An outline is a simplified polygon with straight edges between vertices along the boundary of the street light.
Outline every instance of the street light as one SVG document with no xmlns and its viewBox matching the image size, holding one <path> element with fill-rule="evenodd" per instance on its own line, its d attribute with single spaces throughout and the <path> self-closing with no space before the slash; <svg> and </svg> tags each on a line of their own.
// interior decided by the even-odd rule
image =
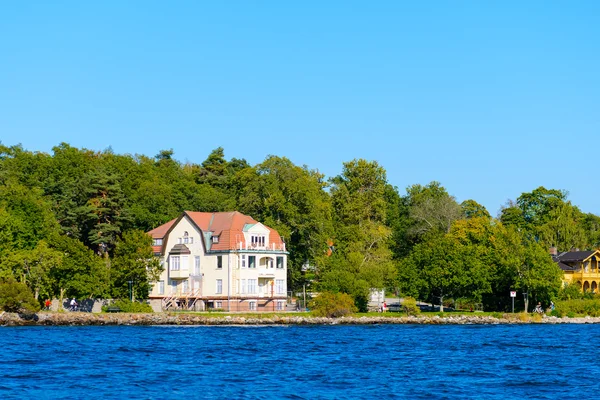
<svg viewBox="0 0 600 400">
<path fill-rule="evenodd" d="M 526 313 L 528 312 L 527 307 L 527 298 L 528 294 L 527 292 L 523 292 L 524 300 L 525 311 Z"/>
</svg>

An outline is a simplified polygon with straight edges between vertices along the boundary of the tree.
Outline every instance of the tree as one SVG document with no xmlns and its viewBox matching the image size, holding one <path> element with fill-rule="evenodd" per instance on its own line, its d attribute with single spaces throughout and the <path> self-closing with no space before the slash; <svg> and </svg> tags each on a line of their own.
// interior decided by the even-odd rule
<svg viewBox="0 0 600 400">
<path fill-rule="evenodd" d="M 0 270 L 5 271 L 4 276 L 9 275 L 8 272 L 22 283 L 25 283 L 32 291 L 37 301 L 41 295 L 46 298 L 52 296 L 51 270 L 59 265 L 62 261 L 62 255 L 54 249 L 51 249 L 45 241 L 40 241 L 34 249 L 30 250 L 17 250 L 9 254 L 0 264 Z"/>
<path fill-rule="evenodd" d="M 412 275 L 419 275 L 421 287 L 419 289 L 422 298 L 435 300 L 439 299 L 440 311 L 443 311 L 443 302 L 445 298 L 453 298 L 467 296 L 477 298 L 491 290 L 487 271 L 484 259 L 476 246 L 461 244 L 450 235 L 436 237 L 426 242 L 421 243 L 416 246 L 410 256 L 402 261 L 401 268 L 405 270 L 414 271 Z"/>
<path fill-rule="evenodd" d="M 118 176 L 107 172 L 98 171 L 91 179 L 90 187 L 86 190 L 87 200 L 85 205 L 79 208 L 84 243 L 100 253 L 112 252 L 117 239 L 120 235 L 125 224 L 130 219 L 128 209 L 126 208 L 124 196 L 120 186 Z"/>
<path fill-rule="evenodd" d="M 327 185 L 321 173 L 294 165 L 288 158 L 269 156 L 265 161 L 253 168 L 246 168 L 238 172 L 235 178 L 234 189 L 239 211 L 245 213 L 275 229 L 283 236 L 290 254 L 288 265 L 290 288 L 297 289 L 308 283 L 302 272 L 302 265 L 308 262 L 314 265 L 321 264 L 327 247 L 327 240 L 332 237 L 331 206 L 330 200 L 325 190 Z"/>
<path fill-rule="evenodd" d="M 561 251 L 568 251 L 573 248 L 583 248 L 589 245 L 589 240 L 583 226 L 584 215 L 575 207 L 570 204 L 570 202 L 558 204 L 553 209 L 549 210 L 545 219 L 547 221 L 536 229 L 538 240 L 545 248 L 556 247 Z"/>
<path fill-rule="evenodd" d="M 53 288 L 53 295 L 58 297 L 62 301 L 65 297 L 88 298 L 100 298 L 109 296 L 109 269 L 110 261 L 102 258 L 96 254 L 79 241 L 65 235 L 55 236 L 52 240 L 52 247 L 62 254 L 62 262 L 58 264 L 50 271 Z"/>
<path fill-rule="evenodd" d="M 25 311 L 30 312 L 36 312 L 40 310 L 40 304 L 35 299 L 28 287 L 23 283 L 16 282 L 14 279 L 9 279 L 5 281 L 0 281 L 0 309 L 7 312 L 21 312 Z"/>
<path fill-rule="evenodd" d="M 413 185 L 407 189 L 407 196 L 408 200 L 410 217 L 413 221 L 411 230 L 413 235 L 422 238 L 427 236 L 449 233 L 452 223 L 462 217 L 462 209 L 453 196 L 450 196 L 444 188 L 439 183 L 434 181 L 426 186 L 417 185 Z"/>
<path fill-rule="evenodd" d="M 460 204 L 464 218 L 473 218 L 478 217 L 491 218 L 491 216 L 485 207 L 474 200 L 465 200 Z"/>
<path fill-rule="evenodd" d="M 529 298 L 534 300 L 548 302 L 557 294 L 561 284 L 562 272 L 555 262 L 553 262 L 545 247 L 529 237 L 526 233 L 520 232 L 513 226 L 506 227 L 498 225 L 491 246 L 494 257 L 493 261 L 496 266 L 496 270 L 494 274 L 493 291 L 496 303 L 503 303 L 507 308 L 508 302 L 506 294 L 511 290 L 516 290 L 522 293 L 528 293 L 525 299 L 525 307 L 527 311 Z"/>
<path fill-rule="evenodd" d="M 337 243 L 338 262 L 330 265 L 357 275 L 358 280 L 363 280 L 373 289 L 380 289 L 393 285 L 394 271 L 390 241 L 393 232 L 386 224 L 386 190 L 387 184 L 386 171 L 377 163 L 360 159 L 345 163 L 342 174 L 332 179 L 331 195 L 334 212 L 335 235 Z"/>
<path fill-rule="evenodd" d="M 156 258 L 153 255 L 151 237 L 144 232 L 136 230 L 132 230 L 124 233 L 122 238 L 117 241 L 110 272 L 113 291 L 113 296 L 119 298 L 128 298 L 130 287 L 133 291 L 134 298 L 146 299 L 150 291 L 152 283 L 158 280 L 163 269 Z"/>
<path fill-rule="evenodd" d="M 547 221 L 549 211 L 555 208 L 566 201 L 569 193 L 563 190 L 547 189 L 541 186 L 529 193 L 524 193 L 518 198 L 516 203 L 519 208 L 523 211 L 523 215 L 527 223 L 535 225 L 540 225 Z"/>
</svg>

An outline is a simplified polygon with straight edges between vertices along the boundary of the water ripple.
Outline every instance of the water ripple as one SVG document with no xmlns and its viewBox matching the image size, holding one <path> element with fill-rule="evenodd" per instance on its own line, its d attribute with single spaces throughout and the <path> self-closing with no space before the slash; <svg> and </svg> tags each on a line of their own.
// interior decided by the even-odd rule
<svg viewBox="0 0 600 400">
<path fill-rule="evenodd" d="M 537 325 L 505 326 L 467 326 L 373 325 L 369 326 L 215 327 L 25 327 L 0 329 L 0 398 L 70 399 L 75 398 L 104 399 L 179 399 L 183 397 L 221 399 L 346 399 L 369 398 L 394 399 L 495 399 L 518 398 L 543 399 L 593 397 L 600 387 L 595 377 L 600 373 L 593 346 L 600 338 L 600 325 L 545 326 Z"/>
</svg>

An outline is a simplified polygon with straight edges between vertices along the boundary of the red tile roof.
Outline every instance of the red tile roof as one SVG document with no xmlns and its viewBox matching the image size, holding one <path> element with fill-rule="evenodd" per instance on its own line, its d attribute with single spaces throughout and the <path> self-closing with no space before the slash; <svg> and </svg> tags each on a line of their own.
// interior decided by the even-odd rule
<svg viewBox="0 0 600 400">
<path fill-rule="evenodd" d="M 225 251 L 235 249 L 240 241 L 244 246 L 245 244 L 243 229 L 246 224 L 254 224 L 259 223 L 251 217 L 238 212 L 217 212 L 213 213 L 207 212 L 202 212 L 186 211 L 178 219 L 170 221 L 165 224 L 158 227 L 148 233 L 154 238 L 164 238 L 172 227 L 174 223 L 186 215 L 204 232 L 213 232 L 213 235 L 219 236 L 219 243 L 212 243 L 211 250 L 218 251 Z M 276 248 L 281 248 L 284 243 L 276 230 L 265 226 L 270 231 L 269 244 L 275 244 Z"/>
<path fill-rule="evenodd" d="M 170 221 L 148 232 L 148 233 L 153 239 L 157 239 L 164 238 L 166 234 L 173 225 L 177 220 L 178 219 L 174 219 Z"/>
</svg>

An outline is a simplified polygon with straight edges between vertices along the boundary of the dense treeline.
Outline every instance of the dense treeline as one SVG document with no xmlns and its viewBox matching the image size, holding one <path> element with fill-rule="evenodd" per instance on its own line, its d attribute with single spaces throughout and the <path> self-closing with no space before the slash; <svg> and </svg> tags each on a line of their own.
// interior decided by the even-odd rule
<svg viewBox="0 0 600 400">
<path fill-rule="evenodd" d="M 238 210 L 278 230 L 289 246 L 289 288 L 298 289 L 305 285 L 314 290 L 350 293 L 359 309 L 365 309 L 370 288 L 383 288 L 437 303 L 449 299 L 463 298 L 495 310 L 508 308 L 508 290 L 519 290 L 542 302 L 558 295 L 561 272 L 548 256 L 548 248 L 553 245 L 563 252 L 572 248 L 591 249 L 600 245 L 600 217 L 583 213 L 568 201 L 566 192 L 540 187 L 504 205 L 497 219 L 473 199 L 458 203 L 439 182 L 409 186 L 403 194 L 387 182 L 386 171 L 376 162 L 353 160 L 343 164 L 341 175 L 328 179 L 317 171 L 295 165 L 284 157 L 270 156 L 254 167 L 242 159 L 225 159 L 223 148 L 214 149 L 201 164 L 177 162 L 172 150 L 164 150 L 154 157 L 115 154 L 110 149 L 100 152 L 75 148 L 63 142 L 49 154 L 28 151 L 19 146 L 0 146 L 0 278 L 26 283 L 36 299 L 74 297 L 127 297 L 129 281 L 133 281 L 136 298 L 146 298 L 150 283 L 161 268 L 152 258 L 150 238 L 143 233 L 177 216 L 184 210 L 207 211 Z"/>
</svg>

